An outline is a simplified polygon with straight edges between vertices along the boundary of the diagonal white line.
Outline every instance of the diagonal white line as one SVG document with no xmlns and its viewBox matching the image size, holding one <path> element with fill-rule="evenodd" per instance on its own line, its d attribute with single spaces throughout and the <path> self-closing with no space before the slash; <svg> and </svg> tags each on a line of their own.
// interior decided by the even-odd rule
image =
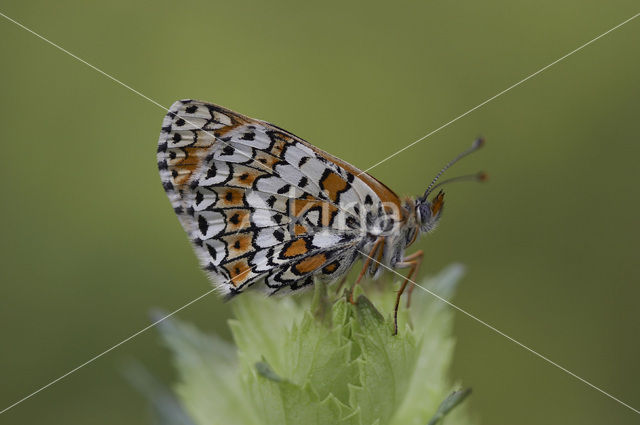
<svg viewBox="0 0 640 425">
<path fill-rule="evenodd" d="M 170 112 L 170 110 L 155 100 L 147 96 L 118 79 L 100 69 L 57 44 L 13 19 L 1 12 L 0 15 L 1 16 L 49 44 L 101 74 L 111 80 L 157 106 L 166 112 Z M 199 127 L 188 119 L 188 117 L 180 116 L 185 122 L 202 131 L 225 146 L 230 146 L 228 143 L 218 138 L 209 131 Z M 262 167 L 271 173 L 271 169 L 256 160 L 253 160 L 257 165 Z M 250 159 L 254 159 L 247 154 L 239 150 L 236 152 Z"/>
<path fill-rule="evenodd" d="M 21 28 L 34 35 L 40 39 L 70 56 L 101 74 L 109 79 L 126 88 L 141 97 L 145 99 L 166 111 L 168 111 L 168 109 L 156 101 L 150 98 L 114 77 L 91 64 L 67 50 L 55 43 L 51 41 L 15 20 L 1 12 L 0 11 L 0 16 L 15 24 Z"/>
<path fill-rule="evenodd" d="M 639 16 L 640 12 L 631 17 L 612 28 L 594 38 L 568 53 L 545 66 L 521 80 L 505 89 L 465 112 L 455 118 L 423 136 L 406 146 L 362 171 L 358 176 L 365 173 L 408 149 L 443 129 L 476 110 L 520 85 L 558 63 L 591 44 L 610 33 L 616 30 Z"/>
<path fill-rule="evenodd" d="M 213 288 L 184 305 L 133 334 L 123 340 L 91 358 L 78 366 L 74 368 L 33 392 L 3 409 L 0 414 L 2 414 L 14 407 L 30 398 L 61 380 L 77 371 L 83 367 L 91 363 L 125 343 L 148 330 L 187 307 L 203 298 L 216 290 L 216 288 Z"/>
<path fill-rule="evenodd" d="M 417 287 L 421 289 L 460 312 L 509 340 L 550 364 L 556 367 L 587 385 L 636 413 L 640 414 L 639 410 L 633 407 L 588 381 L 536 351 L 500 330 L 460 307 L 454 304 L 430 290 L 424 287 L 393 269 L 389 267 L 360 250 L 358 250 L 359 253 L 393 273 L 410 282 Z"/>
<path fill-rule="evenodd" d="M 0 412 L 2 414 L 39 393 L 49 387 L 91 363 L 115 349 L 134 338 L 159 324 L 160 323 L 212 293 L 216 291 L 219 288 L 215 287 L 199 296 L 166 315 L 157 320 L 114 345 L 98 354 L 81 364 L 43 386 L 26 396 L 3 409 Z M 266 264 L 268 260 L 268 259 L 251 267 L 236 276 L 242 276 L 250 272 L 256 267 Z M 231 281 L 229 280 L 224 283 L 228 283 Z"/>
<path fill-rule="evenodd" d="M 157 106 L 166 112 L 170 112 L 170 110 L 155 100 L 147 96 L 118 79 L 100 69 L 57 44 L 6 15 L 0 11 L 1 16 L 54 47 L 77 60 L 118 84 Z M 199 127 L 184 116 L 179 115 L 185 122 L 202 131 L 225 146 L 232 146 L 223 140 L 222 140 L 206 129 Z M 249 159 L 258 166 L 269 172 L 279 176 L 278 171 L 267 166 L 261 163 L 247 154 L 240 150 L 235 150 L 241 155 Z M 325 195 L 328 195 L 325 190 L 322 190 Z"/>
<path fill-rule="evenodd" d="M 205 293 L 174 311 L 128 337 L 123 340 L 64 374 L 0 411 L 0 415 L 68 376 L 85 366 L 91 363 L 125 343 L 157 325 L 159 323 L 215 291 L 215 288 Z M 0 12 L 1 16 L 56 48 L 91 68 L 104 76 L 157 106 L 163 110 L 169 112 L 170 110 L 158 102 L 142 93 L 116 78 L 84 60 L 57 44 L 51 41 L 17 21 Z M 229 147 L 229 144 L 221 140 L 207 130 L 200 129 L 216 140 Z M 254 160 L 255 163 L 263 167 L 268 171 L 277 174 L 276 170 L 273 171 L 264 165 Z M 188 123 L 197 128 L 195 124 L 189 121 L 188 118 L 181 117 Z M 252 157 L 238 150 L 238 152 L 250 159 L 254 159 Z M 256 265 L 242 273 L 239 276 L 247 272 L 261 264 Z"/>
<path fill-rule="evenodd" d="M 569 56 L 639 16 L 639 13 L 635 15 L 567 54 L 499 93 L 437 129 L 419 139 L 397 152 L 363 171 L 361 174 L 382 163 L 463 117 L 552 66 Z M 212 289 L 137 332 L 54 380 L 2 410 L 0 414 L 5 412 L 94 361 L 180 311 L 216 290 Z M 539 357 L 614 400 L 637 413 L 640 413 L 639 411 L 568 370 L 485 322 L 416 283 L 411 281 L 415 285 L 421 288 L 451 306 Z M 167 108 L 143 94 L 51 41 L 4 14 L 0 12 L 1 16 L 44 41 L 93 69 L 108 78 L 166 111 Z M 401 276 L 403 275 L 370 257 L 369 258 L 395 273 Z M 365 253 L 358 251 L 362 254 L 368 257 Z M 247 269 L 244 273 L 252 269 Z"/>
</svg>

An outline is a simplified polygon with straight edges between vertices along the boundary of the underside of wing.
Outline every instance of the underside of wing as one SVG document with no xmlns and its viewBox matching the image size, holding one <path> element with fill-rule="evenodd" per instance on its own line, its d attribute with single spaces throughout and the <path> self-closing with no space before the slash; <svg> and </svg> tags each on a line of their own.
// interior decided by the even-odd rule
<svg viewBox="0 0 640 425">
<path fill-rule="evenodd" d="M 307 143 L 285 131 L 265 122 L 249 118 L 213 104 L 190 100 L 175 102 L 164 120 L 158 147 L 158 165 L 163 185 L 184 229 L 188 233 L 203 266 L 218 288 L 224 293 L 235 294 L 263 278 L 270 293 L 296 289 L 310 284 L 315 276 L 332 281 L 347 271 L 355 259 L 355 252 L 367 236 L 363 230 L 361 208 L 363 204 L 381 202 L 375 192 L 351 172 L 321 155 Z"/>
</svg>

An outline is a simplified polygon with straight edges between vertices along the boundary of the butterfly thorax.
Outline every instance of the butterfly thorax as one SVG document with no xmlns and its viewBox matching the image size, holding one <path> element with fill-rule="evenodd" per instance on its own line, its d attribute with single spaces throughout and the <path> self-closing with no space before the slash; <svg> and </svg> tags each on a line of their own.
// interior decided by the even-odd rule
<svg viewBox="0 0 640 425">
<path fill-rule="evenodd" d="M 392 269 L 404 256 L 405 250 L 417 239 L 420 229 L 415 199 L 407 198 L 397 204 L 397 209 L 392 205 L 386 204 L 385 213 L 376 216 L 366 224 L 374 224 L 367 227 L 366 241 L 360 249 L 365 260 L 368 255 L 374 258 L 369 267 L 369 274 L 378 277 L 383 269 L 379 265 L 377 261 Z"/>
</svg>

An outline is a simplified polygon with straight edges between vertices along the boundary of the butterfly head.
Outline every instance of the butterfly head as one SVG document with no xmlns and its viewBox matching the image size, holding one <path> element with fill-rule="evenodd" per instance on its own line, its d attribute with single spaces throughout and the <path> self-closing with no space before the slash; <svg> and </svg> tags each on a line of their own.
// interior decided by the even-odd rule
<svg viewBox="0 0 640 425">
<path fill-rule="evenodd" d="M 433 198 L 429 199 L 430 195 L 437 189 L 446 184 L 458 181 L 469 181 L 469 180 L 482 182 L 487 180 L 487 175 L 482 172 L 476 174 L 460 176 L 448 179 L 436 184 L 438 180 L 446 170 L 462 158 L 475 151 L 484 145 L 484 139 L 480 138 L 475 140 L 470 148 L 461 153 L 442 168 L 429 185 L 423 196 L 416 199 L 416 215 L 418 223 L 422 232 L 429 232 L 435 229 L 443 211 L 444 201 L 444 193 L 441 189 Z"/>
<path fill-rule="evenodd" d="M 429 232 L 435 229 L 443 211 L 444 201 L 444 191 L 439 191 L 437 195 L 431 200 L 423 199 L 417 199 L 416 211 L 418 223 L 420 226 L 420 230 L 425 233 Z"/>
</svg>

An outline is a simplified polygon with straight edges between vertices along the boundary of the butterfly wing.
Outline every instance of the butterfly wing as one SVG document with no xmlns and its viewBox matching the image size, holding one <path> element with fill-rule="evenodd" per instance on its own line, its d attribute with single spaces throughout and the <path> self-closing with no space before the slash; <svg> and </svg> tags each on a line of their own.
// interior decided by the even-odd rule
<svg viewBox="0 0 640 425">
<path fill-rule="evenodd" d="M 356 258 L 358 247 L 365 243 L 366 235 L 361 224 L 361 206 L 366 203 L 380 203 L 380 198 L 368 184 L 329 156 L 301 139 L 271 124 L 250 118 L 212 104 L 191 100 L 174 102 L 164 120 L 158 146 L 158 165 L 163 185 L 183 227 L 190 237 L 202 265 L 218 288 L 225 293 L 233 295 L 263 278 L 270 293 L 294 290 L 312 283 L 315 276 L 332 281 L 346 272 Z"/>
</svg>

